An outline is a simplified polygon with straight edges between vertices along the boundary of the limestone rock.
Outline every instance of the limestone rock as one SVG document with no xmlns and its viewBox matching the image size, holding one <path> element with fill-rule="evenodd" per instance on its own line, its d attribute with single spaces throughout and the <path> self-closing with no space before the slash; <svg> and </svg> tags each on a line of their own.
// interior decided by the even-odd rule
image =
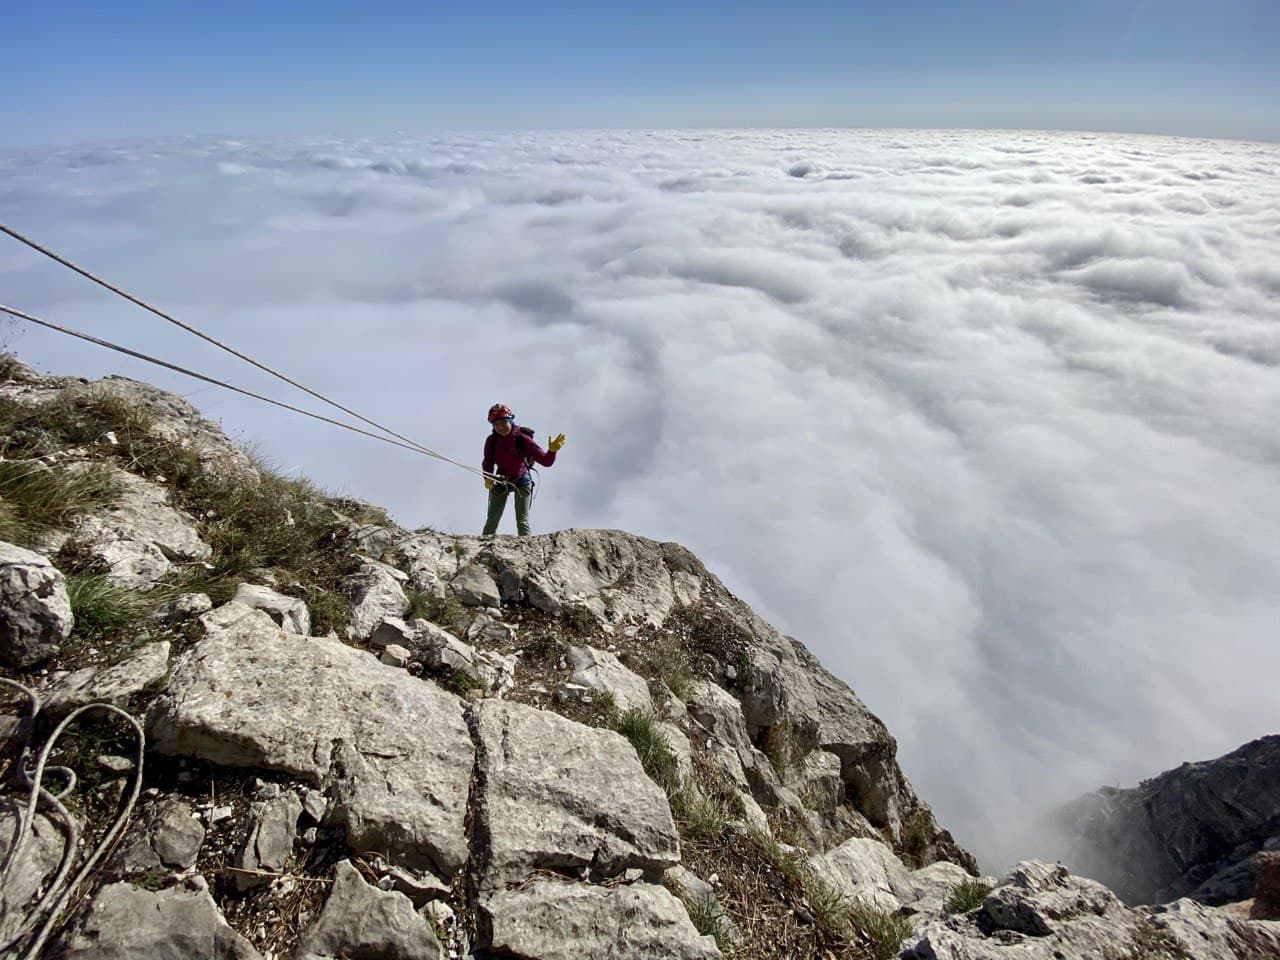
<svg viewBox="0 0 1280 960">
<path fill-rule="evenodd" d="M 147 718 L 151 745 L 164 754 L 194 756 L 225 765 L 258 766 L 290 773 L 326 790 L 331 798 L 329 821 L 345 825 L 352 848 L 386 850 L 410 866 L 434 866 L 450 875 L 467 858 L 463 827 L 474 753 L 459 698 L 402 671 L 380 664 L 367 653 L 324 638 L 301 638 L 247 617 L 201 641 L 176 660 L 164 693 L 155 701 Z"/>
<path fill-rule="evenodd" d="M 65 391 L 68 398 L 108 396 L 118 398 L 141 408 L 150 420 L 149 435 L 158 439 L 176 443 L 195 452 L 203 468 L 220 477 L 242 483 L 257 483 L 260 477 L 250 458 L 228 438 L 218 425 L 201 417 L 196 407 L 182 397 L 161 390 L 152 385 L 117 376 L 108 376 L 99 381 L 77 385 Z"/>
<path fill-rule="evenodd" d="M 860 900 L 888 913 L 892 913 L 898 910 L 904 897 L 911 898 L 912 889 L 907 870 L 884 843 L 866 838 L 851 838 L 836 848 L 809 860 L 810 868 L 831 887 L 849 900 Z"/>
<path fill-rule="evenodd" d="M 416 913 L 410 900 L 402 894 L 380 890 L 366 883 L 349 860 L 336 865 L 333 886 L 321 915 L 303 936 L 294 955 L 295 960 L 437 960 L 443 955 L 428 921 Z"/>
<path fill-rule="evenodd" d="M 721 955 L 711 936 L 699 936 L 681 902 L 661 886 L 641 883 L 610 888 L 540 879 L 519 889 L 493 894 L 483 906 L 491 925 L 493 950 L 502 955 L 534 960 L 577 960 L 588 957 L 615 960 L 718 960 Z"/>
<path fill-rule="evenodd" d="M 267 587 L 244 583 L 240 583 L 232 600 L 254 609 L 263 611 L 286 632 L 306 636 L 310 634 L 311 618 L 306 604 L 300 599 L 283 595 Z"/>
<path fill-rule="evenodd" d="M 476 709 L 481 835 L 487 837 L 482 883 L 490 887 L 522 878 L 535 869 L 588 870 L 603 877 L 616 876 L 632 866 L 659 872 L 679 861 L 678 837 L 664 793 L 644 772 L 631 745 L 617 733 L 585 726 L 543 710 L 504 701 L 485 700 Z"/>
<path fill-rule="evenodd" d="M 9 666 L 23 668 L 34 665 L 53 655 L 70 636 L 73 620 L 64 577 L 44 556 L 6 542 L 0 542 L 0 661 Z"/>
<path fill-rule="evenodd" d="M 1034 861 L 1026 861 L 1019 864 L 1008 879 L 989 894 L 982 906 L 982 911 L 996 928 L 1041 937 L 1054 933 L 1061 922 L 1085 915 L 1101 916 L 1109 912 L 1117 912 L 1118 902 L 1113 893 L 1100 884 L 1083 878 L 1071 877 L 1065 867 Z"/>
<path fill-rule="evenodd" d="M 114 876 L 123 877 L 146 873 L 156 869 L 186 870 L 193 866 L 205 838 L 205 830 L 189 804 L 182 800 L 170 799 L 158 804 L 130 827 L 118 849 L 108 864 L 108 873 Z"/>
<path fill-rule="evenodd" d="M 237 855 L 235 864 L 242 872 L 235 873 L 235 885 L 241 892 L 267 884 L 271 880 L 260 873 L 279 873 L 292 853 L 299 818 L 304 810 L 302 802 L 293 791 L 284 791 L 281 795 L 266 801 L 254 813 L 254 821 Z"/>
<path fill-rule="evenodd" d="M 52 877 L 59 865 L 65 846 L 66 839 L 62 831 L 42 813 L 37 813 L 32 823 L 31 830 L 0 889 L 0 943 L 4 943 L 17 932 L 26 918 L 33 899 L 47 878 Z M 0 863 L 5 861 L 15 837 L 17 822 L 12 811 L 8 809 L 0 809 Z"/>
<path fill-rule="evenodd" d="M 349 639 L 362 640 L 370 636 L 378 625 L 388 618 L 400 618 L 410 610 L 410 604 L 398 578 L 388 571 L 385 565 L 377 563 L 364 563 L 353 581 L 358 595 L 347 632 Z"/>
<path fill-rule="evenodd" d="M 526 604 L 555 614 L 574 607 L 588 611 L 600 623 L 645 622 L 660 626 L 677 603 L 667 560 L 668 546 L 674 556 L 680 549 L 614 530 L 570 530 L 528 538 L 503 538 L 457 537 L 431 532 L 412 535 L 396 545 L 408 556 L 416 587 L 435 593 L 441 580 L 449 580 L 470 561 L 482 560 L 493 572 L 503 601 Z"/>
<path fill-rule="evenodd" d="M 401 618 L 388 616 L 374 630 L 369 639 L 370 646 L 379 650 L 393 644 L 405 647 L 410 647 L 414 644 L 418 631 Z M 421 621 L 424 625 L 427 621 Z"/>
<path fill-rule="evenodd" d="M 383 650 L 379 658 L 381 663 L 402 669 L 408 666 L 412 656 L 409 650 L 396 644 L 389 644 Z"/>
<path fill-rule="evenodd" d="M 486 607 L 495 607 L 500 605 L 501 599 L 498 587 L 491 574 L 484 567 L 477 564 L 471 564 L 463 569 L 451 582 L 451 588 L 460 602 L 467 606 Z"/>
<path fill-rule="evenodd" d="M 174 598 L 159 605 L 153 610 L 151 615 L 155 619 L 163 621 L 176 621 L 190 619 L 201 615 L 211 610 L 213 605 L 211 599 L 204 593 L 183 593 Z"/>
<path fill-rule="evenodd" d="M 253 960 L 261 960 L 261 955 L 226 923 L 209 893 L 205 879 L 197 876 L 184 881 L 177 886 L 152 892 L 122 881 L 103 887 L 92 902 L 82 923 L 52 953 L 58 960 Z"/>
<path fill-rule="evenodd" d="M 123 708 L 133 696 L 164 678 L 168 670 L 170 643 L 165 640 L 144 645 L 132 654 L 114 665 L 105 667 L 86 667 L 71 673 L 45 694 L 44 713 L 53 718 L 60 718 L 89 703 L 102 702 Z"/>
<path fill-rule="evenodd" d="M 939 861 L 925 867 L 912 871 L 907 878 L 909 893 L 901 898 L 909 905 L 920 909 L 922 904 L 928 904 L 939 912 L 957 886 L 963 883 L 977 881 L 965 869 L 956 864 L 945 861 Z"/>
<path fill-rule="evenodd" d="M 611 695 L 618 710 L 639 709 L 647 713 L 653 713 L 653 703 L 646 681 L 624 666 L 615 654 L 588 646 L 570 646 L 567 652 L 567 659 L 573 672 L 572 682 Z"/>
<path fill-rule="evenodd" d="M 247 630 L 251 623 L 256 629 L 269 632 L 273 629 L 279 629 L 274 620 L 262 611 L 235 600 L 229 601 L 200 615 L 200 626 L 204 627 L 206 633 L 214 633 L 234 627 Z"/>
<path fill-rule="evenodd" d="M 463 671 L 497 695 L 502 695 L 514 685 L 515 662 L 513 657 L 501 655 L 493 651 L 481 651 L 460 640 L 448 631 L 425 620 L 414 620 L 409 626 L 412 632 L 408 646 L 422 661 L 428 670 L 447 680 L 455 671 Z"/>
<path fill-rule="evenodd" d="M 1146 909 L 1157 929 L 1171 936 L 1188 955 L 1202 960 L 1273 960 L 1280 957 L 1280 923 L 1251 921 L 1235 917 L 1226 912 L 1183 898 L 1175 902 Z"/>
<path fill-rule="evenodd" d="M 131 589 L 148 590 L 166 574 L 172 561 L 204 560 L 212 553 L 210 547 L 202 541 L 192 519 L 170 506 L 167 492 L 161 486 L 118 468 L 111 467 L 112 475 L 121 491 L 115 504 L 104 512 L 84 518 L 76 527 L 75 536 L 89 547 L 90 552 L 108 565 L 112 579 Z"/>
</svg>

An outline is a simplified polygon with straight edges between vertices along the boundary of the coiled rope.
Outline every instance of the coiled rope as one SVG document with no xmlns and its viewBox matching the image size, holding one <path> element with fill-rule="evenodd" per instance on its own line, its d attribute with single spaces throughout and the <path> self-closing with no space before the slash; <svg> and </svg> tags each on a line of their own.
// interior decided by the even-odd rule
<svg viewBox="0 0 1280 960">
<path fill-rule="evenodd" d="M 13 736 L 20 739 L 20 748 L 8 781 L 10 785 L 30 792 L 25 806 L 14 805 L 16 831 L 0 869 L 0 890 L 6 886 L 11 872 L 20 861 L 22 851 L 32 832 L 38 806 L 54 811 L 64 836 L 63 850 L 56 873 L 12 937 L 0 945 L 0 955 L 6 956 L 25 939 L 30 938 L 20 960 L 33 960 L 38 957 L 73 893 L 79 889 L 103 856 L 111 849 L 127 825 L 141 790 L 145 749 L 145 733 L 136 718 L 116 707 L 105 703 L 88 704 L 73 711 L 58 724 L 40 752 L 33 771 L 27 768 L 37 718 L 41 707 L 40 698 L 33 690 L 15 681 L 0 677 L 0 682 L 27 697 L 29 709 Z M 127 721 L 136 735 L 135 766 L 132 787 L 127 799 L 120 807 L 110 827 L 73 879 L 68 880 L 79 842 L 79 828 L 62 801 L 76 786 L 77 779 L 70 767 L 48 766 L 49 755 L 64 732 L 83 715 L 95 711 L 115 715 Z M 61 791 L 55 794 L 44 788 L 45 773 L 61 775 L 67 779 Z"/>
<path fill-rule="evenodd" d="M 276 401 L 218 380 L 52 323 L 0 304 L 0 311 L 176 371 L 319 420 L 435 458 L 481 476 L 500 481 L 500 477 L 488 474 L 476 467 L 454 460 L 415 441 L 376 421 L 372 420 L 264 364 L 101 278 L 84 268 L 0 222 L 0 231 L 34 250 L 167 321 L 284 382 L 382 432 L 385 436 L 365 431 L 347 424 Z"/>
</svg>

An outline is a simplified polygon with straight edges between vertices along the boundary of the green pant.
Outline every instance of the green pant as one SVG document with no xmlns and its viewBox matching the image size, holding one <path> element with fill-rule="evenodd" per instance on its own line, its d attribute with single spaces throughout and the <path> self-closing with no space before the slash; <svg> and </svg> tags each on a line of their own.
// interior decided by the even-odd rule
<svg viewBox="0 0 1280 960">
<path fill-rule="evenodd" d="M 518 535 L 526 536 L 530 534 L 529 514 L 532 497 L 532 486 L 522 487 L 506 483 L 497 483 L 489 492 L 487 517 L 483 532 L 484 536 L 496 534 L 498 526 L 503 514 L 509 496 L 514 490 L 515 498 L 515 512 Z"/>
</svg>

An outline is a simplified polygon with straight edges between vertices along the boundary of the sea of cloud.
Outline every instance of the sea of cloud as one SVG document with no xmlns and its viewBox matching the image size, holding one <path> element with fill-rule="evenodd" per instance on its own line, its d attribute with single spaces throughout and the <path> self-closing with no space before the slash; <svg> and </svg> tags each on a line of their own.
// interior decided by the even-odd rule
<svg viewBox="0 0 1280 960">
<path fill-rule="evenodd" d="M 1104 783 L 1126 783 L 1280 729 L 1280 146 L 1254 143 L 1050 133 L 784 130 L 470 134 L 389 141 L 175 142 L 14 151 L 0 155 L 2 220 L 236 346 L 452 457 L 479 461 L 488 405 L 504 401 L 537 430 L 570 438 L 535 502 L 535 530 L 606 525 L 685 544 L 764 615 L 807 644 L 888 723 L 915 788 L 990 867 L 1045 850 L 1046 838 L 1014 839 L 1046 809 Z M 57 373 L 124 373 L 175 388 L 285 468 L 390 507 L 401 523 L 476 532 L 485 496 L 475 476 L 40 331 L 10 330 L 11 345 L 28 360 Z M 282 387 L 2 237 L 0 301 L 279 395 Z"/>
</svg>

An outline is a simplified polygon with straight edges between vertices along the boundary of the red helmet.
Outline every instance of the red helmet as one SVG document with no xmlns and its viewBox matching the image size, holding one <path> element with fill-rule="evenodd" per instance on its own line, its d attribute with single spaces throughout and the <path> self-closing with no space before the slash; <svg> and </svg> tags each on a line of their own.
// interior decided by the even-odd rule
<svg viewBox="0 0 1280 960">
<path fill-rule="evenodd" d="M 514 420 L 514 413 L 510 408 L 503 404 L 495 404 L 488 410 L 488 421 L 491 423 L 501 419 L 509 419 Z"/>
</svg>

